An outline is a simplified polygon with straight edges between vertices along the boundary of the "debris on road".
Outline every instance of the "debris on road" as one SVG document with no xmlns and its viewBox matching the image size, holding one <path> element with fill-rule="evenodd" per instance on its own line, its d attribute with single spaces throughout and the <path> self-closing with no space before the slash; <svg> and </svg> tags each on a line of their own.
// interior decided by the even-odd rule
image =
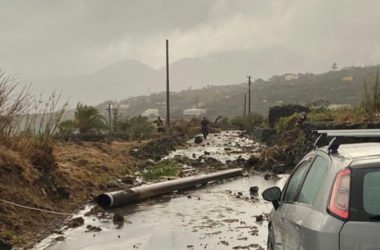
<svg viewBox="0 0 380 250">
<path fill-rule="evenodd" d="M 83 217 L 78 217 L 74 218 L 68 221 L 67 226 L 66 224 L 67 228 L 76 228 L 82 226 L 84 224 L 84 220 Z"/>
</svg>

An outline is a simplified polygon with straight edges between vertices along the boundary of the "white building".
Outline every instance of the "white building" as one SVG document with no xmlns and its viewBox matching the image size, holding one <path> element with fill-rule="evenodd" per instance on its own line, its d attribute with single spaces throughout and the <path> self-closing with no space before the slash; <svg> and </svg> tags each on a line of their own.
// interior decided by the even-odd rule
<svg viewBox="0 0 380 250">
<path fill-rule="evenodd" d="M 295 74 L 289 74 L 285 75 L 285 81 L 288 81 L 295 80 L 299 79 L 299 76 Z"/>
<path fill-rule="evenodd" d="M 204 114 L 206 114 L 207 110 L 206 109 L 192 108 L 191 109 L 187 109 L 183 111 L 183 115 L 187 117 L 198 117 Z"/>
<path fill-rule="evenodd" d="M 352 82 L 353 81 L 353 77 L 351 76 L 346 76 L 341 79 L 343 82 Z"/>
<path fill-rule="evenodd" d="M 328 105 L 327 109 L 330 110 L 335 110 L 348 109 L 352 109 L 352 106 L 348 104 L 331 104 L 329 105 Z"/>
</svg>

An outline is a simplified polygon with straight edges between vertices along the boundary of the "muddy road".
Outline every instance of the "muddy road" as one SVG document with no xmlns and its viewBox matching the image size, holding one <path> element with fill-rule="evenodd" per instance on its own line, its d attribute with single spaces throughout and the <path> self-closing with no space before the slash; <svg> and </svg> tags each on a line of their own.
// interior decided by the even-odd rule
<svg viewBox="0 0 380 250">
<path fill-rule="evenodd" d="M 108 211 L 101 216 L 95 214 L 83 216 L 93 207 L 89 206 L 77 215 L 84 218 L 83 226 L 66 230 L 59 234 L 54 234 L 37 245 L 35 249 L 132 249 L 160 250 L 175 249 L 266 249 L 267 227 L 266 215 L 270 212 L 272 205 L 262 200 L 260 195 L 252 196 L 248 190 L 253 186 L 259 186 L 259 194 L 266 188 L 276 185 L 282 187 L 287 176 L 283 175 L 266 180 L 262 175 L 257 174 L 246 177 L 242 177 L 226 180 L 193 190 L 171 194 L 152 200 Z M 210 138 L 207 145 L 190 145 L 188 149 L 177 150 L 169 157 L 174 157 L 179 154 L 184 155 L 202 154 L 206 149 L 214 157 L 223 161 L 232 160 L 239 157 L 249 157 L 249 153 L 241 151 L 242 147 L 255 144 L 251 140 L 238 138 L 238 133 L 227 133 Z M 112 219 L 113 213 L 120 213 L 125 217 L 125 222 L 122 226 L 114 224 Z M 224 151 L 225 144 L 232 148 L 235 153 L 228 156 Z M 256 149 L 250 149 L 253 153 Z"/>
</svg>

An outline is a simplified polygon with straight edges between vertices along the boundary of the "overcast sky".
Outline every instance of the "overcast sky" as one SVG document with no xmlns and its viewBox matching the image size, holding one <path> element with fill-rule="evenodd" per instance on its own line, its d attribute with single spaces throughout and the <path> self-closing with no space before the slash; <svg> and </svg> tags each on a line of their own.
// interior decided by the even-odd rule
<svg viewBox="0 0 380 250">
<path fill-rule="evenodd" d="M 295 52 L 308 60 L 320 57 L 326 57 L 337 62 L 338 66 L 351 65 L 375 64 L 380 62 L 380 1 L 372 0 L 119 0 L 22 0 L 0 0 L 0 68 L 12 74 L 18 74 L 24 78 L 35 78 L 58 75 L 68 75 L 89 73 L 122 59 L 135 59 L 155 68 L 163 66 L 165 61 L 164 54 L 164 43 L 166 38 L 170 39 L 171 47 L 171 61 L 187 57 L 205 56 L 216 53 L 269 50 L 273 48 L 283 48 Z"/>
</svg>

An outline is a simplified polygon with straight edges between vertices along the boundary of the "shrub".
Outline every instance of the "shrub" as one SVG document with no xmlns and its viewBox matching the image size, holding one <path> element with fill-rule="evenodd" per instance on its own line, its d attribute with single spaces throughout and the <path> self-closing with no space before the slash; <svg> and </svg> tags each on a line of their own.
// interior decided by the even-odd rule
<svg viewBox="0 0 380 250">
<path fill-rule="evenodd" d="M 281 117 L 277 122 L 275 125 L 275 130 L 276 128 L 277 133 L 282 133 L 288 130 L 290 130 L 296 127 L 296 125 L 299 115 L 298 113 L 295 113 L 290 116 L 286 117 Z"/>
<path fill-rule="evenodd" d="M 154 132 L 155 129 L 151 122 L 150 123 L 147 117 L 138 116 L 127 119 L 129 118 L 120 121 L 117 127 L 121 133 L 125 133 L 129 138 L 135 139 L 140 138 L 138 139 L 143 139 L 150 138 Z"/>
<path fill-rule="evenodd" d="M 265 127 L 267 126 L 263 116 L 259 114 L 249 114 L 251 115 L 243 116 L 239 116 L 232 119 L 231 120 L 231 124 L 235 126 L 239 127 L 240 130 L 245 130 L 250 133 L 254 131 L 255 127 L 259 126 L 261 127 Z"/>
<path fill-rule="evenodd" d="M 329 121 L 337 123 L 361 123 L 368 119 L 366 118 L 368 117 L 365 112 L 361 109 L 360 108 L 350 109 L 345 108 L 343 109 L 329 110 L 325 109 L 321 110 L 316 110 L 311 112 L 307 114 L 307 120 L 311 122 L 320 122 Z"/>
<path fill-rule="evenodd" d="M 300 105 L 294 104 L 286 104 L 288 105 L 277 106 L 271 107 L 268 114 L 268 120 L 271 127 L 274 127 L 277 122 L 283 117 L 287 117 L 293 115 L 294 113 L 309 112 L 309 108 Z"/>
</svg>

